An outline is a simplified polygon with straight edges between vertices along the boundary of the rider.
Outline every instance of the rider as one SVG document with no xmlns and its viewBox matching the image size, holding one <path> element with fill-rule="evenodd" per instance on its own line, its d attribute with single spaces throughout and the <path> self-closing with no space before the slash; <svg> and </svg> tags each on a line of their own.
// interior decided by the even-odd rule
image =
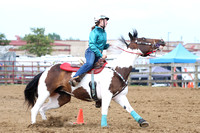
<svg viewBox="0 0 200 133">
<path fill-rule="evenodd" d="M 86 50 L 85 53 L 86 63 L 82 66 L 80 68 L 76 73 L 69 81 L 69 82 L 72 86 L 76 86 L 80 80 L 80 78 L 79 77 L 93 68 L 94 64 L 101 58 L 105 59 L 107 56 L 103 54 L 102 55 L 103 50 L 108 48 L 109 46 L 110 45 L 106 43 L 107 41 L 107 35 L 105 31 L 105 27 L 107 26 L 107 21 L 110 19 L 104 15 L 100 15 L 100 16 L 94 18 L 95 22 L 95 26 L 92 27 L 92 31 L 90 32 L 89 39 L 89 46 Z"/>
</svg>

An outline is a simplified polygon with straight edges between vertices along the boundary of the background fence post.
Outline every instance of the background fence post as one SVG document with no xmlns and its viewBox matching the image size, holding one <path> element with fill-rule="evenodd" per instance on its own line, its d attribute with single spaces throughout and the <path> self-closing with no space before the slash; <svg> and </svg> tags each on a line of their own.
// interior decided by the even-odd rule
<svg viewBox="0 0 200 133">
<path fill-rule="evenodd" d="M 195 77 L 194 80 L 195 78 L 195 88 L 198 88 L 198 65 L 196 61 L 195 66 L 195 75 L 194 73 Z"/>
<path fill-rule="evenodd" d="M 39 61 L 38 63 L 37 61 L 37 71 L 39 74 L 40 70 Z"/>
<path fill-rule="evenodd" d="M 171 63 L 171 86 L 174 87 L 174 65 L 175 64 Z"/>
<path fill-rule="evenodd" d="M 8 65 L 4 64 L 5 68 L 4 66 L 5 72 L 5 76 L 6 80 L 5 81 L 5 85 L 7 85 L 8 79 L 8 75 L 7 66 Z"/>
<path fill-rule="evenodd" d="M 148 82 L 148 86 L 152 86 L 152 66 L 153 65 L 149 64 L 149 73 Z"/>
<path fill-rule="evenodd" d="M 24 78 L 24 65 L 22 65 L 22 84 L 26 83 L 24 81 L 25 76 Z"/>
<path fill-rule="evenodd" d="M 12 82 L 14 85 L 15 79 L 15 70 L 14 67 L 15 69 L 14 62 L 14 61 L 12 61 Z"/>
</svg>

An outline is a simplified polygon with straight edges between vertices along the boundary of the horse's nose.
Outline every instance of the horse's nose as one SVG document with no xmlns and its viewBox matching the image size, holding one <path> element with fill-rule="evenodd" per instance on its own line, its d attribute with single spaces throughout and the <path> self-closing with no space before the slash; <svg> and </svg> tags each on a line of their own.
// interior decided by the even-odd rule
<svg viewBox="0 0 200 133">
<path fill-rule="evenodd" d="M 163 41 L 162 40 L 162 45 L 165 46 L 167 44 Z"/>
<path fill-rule="evenodd" d="M 159 43 L 160 45 L 165 46 L 166 43 L 165 42 L 162 38 Z"/>
</svg>

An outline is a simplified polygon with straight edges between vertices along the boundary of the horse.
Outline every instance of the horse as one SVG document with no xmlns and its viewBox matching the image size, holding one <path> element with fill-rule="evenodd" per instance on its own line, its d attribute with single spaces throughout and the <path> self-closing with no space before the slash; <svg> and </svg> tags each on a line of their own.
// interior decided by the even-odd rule
<svg viewBox="0 0 200 133">
<path fill-rule="evenodd" d="M 122 36 L 121 40 L 126 47 L 122 49 L 122 53 L 118 57 L 118 58 L 106 64 L 103 70 L 99 73 L 93 75 L 96 82 L 96 89 L 97 97 L 101 102 L 101 127 L 108 127 L 107 120 L 108 110 L 111 100 L 113 100 L 124 108 L 138 123 L 140 127 L 148 127 L 149 123 L 145 120 L 133 109 L 128 100 L 126 96 L 128 92 L 128 78 L 131 71 L 134 65 L 135 60 L 140 56 L 147 56 L 154 51 L 158 49 L 160 45 L 164 46 L 165 44 L 163 40 L 155 39 L 141 39 L 137 38 L 137 31 L 133 31 L 132 35 L 129 31 L 130 44 L 128 44 Z M 81 100 L 88 101 L 93 101 L 91 91 L 89 85 L 91 79 L 92 73 L 86 73 L 82 80 L 78 85 L 74 87 L 69 84 L 69 79 L 76 73 L 71 71 L 65 71 L 60 68 L 61 64 L 55 64 L 48 68 L 44 71 L 35 76 L 27 85 L 24 91 L 25 102 L 27 102 L 27 107 L 32 107 L 31 112 L 31 125 L 36 123 L 36 117 L 39 111 L 43 120 L 48 120 L 45 114 L 46 110 L 58 108 L 62 106 L 70 101 L 72 96 Z M 45 102 L 48 97 L 49 100 L 46 104 Z"/>
</svg>

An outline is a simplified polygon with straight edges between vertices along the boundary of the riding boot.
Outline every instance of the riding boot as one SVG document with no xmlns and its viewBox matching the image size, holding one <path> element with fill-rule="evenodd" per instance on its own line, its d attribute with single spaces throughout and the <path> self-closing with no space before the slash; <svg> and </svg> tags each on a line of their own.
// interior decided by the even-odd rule
<svg viewBox="0 0 200 133">
<path fill-rule="evenodd" d="M 79 83 L 75 80 L 79 78 L 79 76 L 76 77 L 72 77 L 69 81 L 69 84 L 74 87 Z"/>
<path fill-rule="evenodd" d="M 69 84 L 74 87 L 77 85 L 79 84 L 77 83 L 80 83 L 83 78 L 84 77 L 86 73 L 83 74 L 79 75 L 81 76 L 72 77 L 69 81 Z"/>
<path fill-rule="evenodd" d="M 96 101 L 95 107 L 98 108 L 102 107 L 101 106 L 101 102 L 102 104 L 101 100 L 97 100 L 99 101 Z"/>
</svg>

